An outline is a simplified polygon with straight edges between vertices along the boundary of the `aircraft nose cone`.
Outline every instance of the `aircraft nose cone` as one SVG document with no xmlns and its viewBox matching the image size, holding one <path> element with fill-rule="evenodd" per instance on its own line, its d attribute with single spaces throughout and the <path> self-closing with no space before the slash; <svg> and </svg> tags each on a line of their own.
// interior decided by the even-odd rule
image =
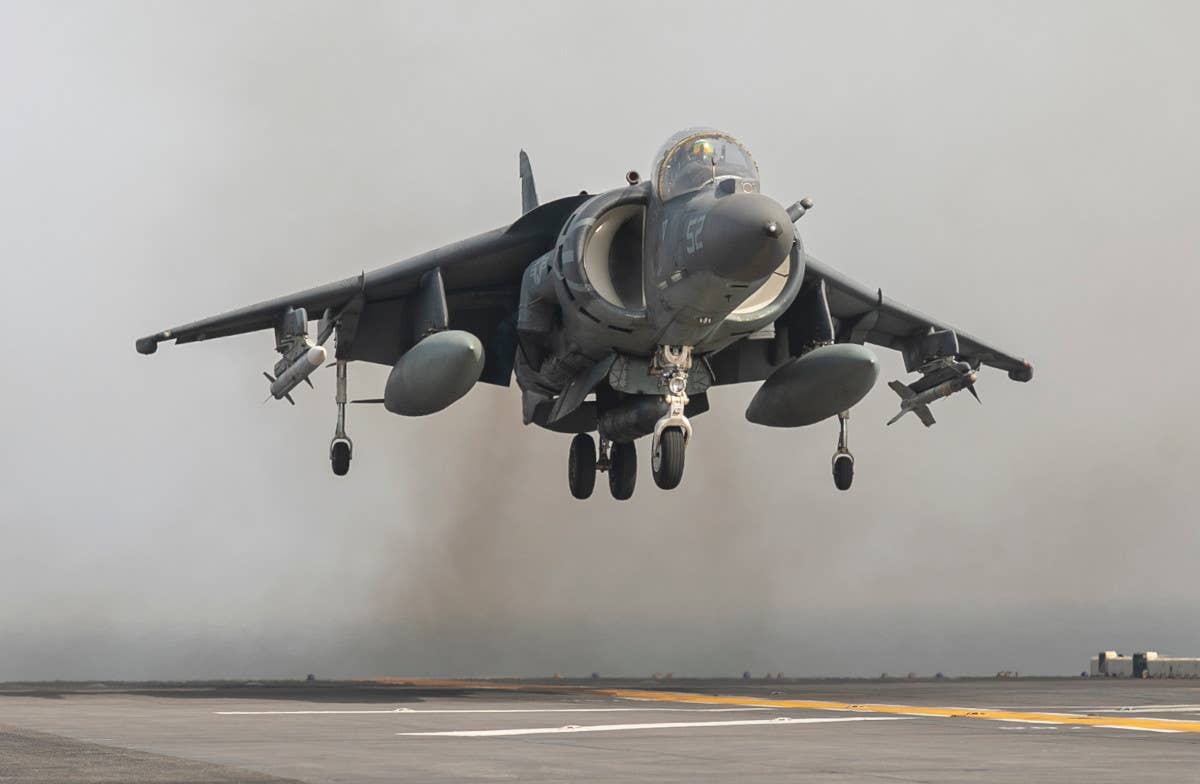
<svg viewBox="0 0 1200 784">
<path fill-rule="evenodd" d="M 747 283 L 764 278 L 777 268 L 786 258 L 793 243 L 792 223 L 783 207 L 768 197 L 755 193 L 736 193 L 720 198 L 707 217 L 704 229 L 705 250 L 713 258 L 713 271 L 722 278 L 740 283 Z"/>
</svg>

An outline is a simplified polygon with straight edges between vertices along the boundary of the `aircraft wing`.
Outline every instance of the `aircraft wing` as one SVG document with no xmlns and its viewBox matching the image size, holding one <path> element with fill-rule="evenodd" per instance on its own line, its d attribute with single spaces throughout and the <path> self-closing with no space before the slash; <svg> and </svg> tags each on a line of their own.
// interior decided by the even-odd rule
<svg viewBox="0 0 1200 784">
<path fill-rule="evenodd" d="M 450 328 L 467 330 L 479 336 L 487 351 L 488 363 L 480 380 L 508 384 L 516 335 L 503 325 L 516 314 L 521 278 L 528 264 L 552 248 L 561 225 L 586 197 L 582 195 L 563 198 L 534 208 L 510 225 L 362 274 L 156 332 L 135 341 L 138 352 L 152 355 L 160 342 L 172 341 L 181 344 L 273 328 L 287 308 L 304 308 L 312 320 L 326 313 L 339 320 L 337 358 L 393 364 L 412 343 L 411 309 L 408 302 L 417 291 L 424 274 L 439 269 L 443 281 Z"/>
<path fill-rule="evenodd" d="M 881 290 L 868 288 L 806 254 L 805 285 L 824 285 L 830 316 L 833 322 L 837 342 L 870 343 L 901 351 L 904 356 L 907 371 L 916 371 L 928 358 L 952 356 L 976 366 L 982 364 L 1006 371 L 1012 380 L 1027 381 L 1032 378 L 1032 365 L 1026 360 L 885 297 Z"/>
</svg>

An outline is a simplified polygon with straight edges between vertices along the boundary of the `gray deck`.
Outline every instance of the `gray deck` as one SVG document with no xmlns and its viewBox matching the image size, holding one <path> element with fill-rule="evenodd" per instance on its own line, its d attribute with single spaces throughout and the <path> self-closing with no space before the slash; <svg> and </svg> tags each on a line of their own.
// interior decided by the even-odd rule
<svg viewBox="0 0 1200 784">
<path fill-rule="evenodd" d="M 1190 780 L 1200 764 L 1200 681 L 1141 681 L 1023 679 L 920 681 L 613 681 L 471 684 L 444 682 L 132 686 L 0 686 L 0 757 L 0 782 L 203 782 L 293 780 L 312 782 L 383 781 L 797 781 L 1071 781 Z M 635 699 L 625 690 L 671 691 L 687 695 Z M 1029 715 L 1045 713 L 1072 714 L 1046 723 Z M 833 704 L 796 707 L 775 704 L 794 700 Z M 908 715 L 927 707 L 945 715 Z"/>
</svg>

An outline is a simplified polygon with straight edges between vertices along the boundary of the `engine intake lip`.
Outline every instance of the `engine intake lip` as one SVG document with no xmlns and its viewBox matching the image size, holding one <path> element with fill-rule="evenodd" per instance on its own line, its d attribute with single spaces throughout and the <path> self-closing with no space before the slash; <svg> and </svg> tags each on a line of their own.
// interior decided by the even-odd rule
<svg viewBox="0 0 1200 784">
<path fill-rule="evenodd" d="M 650 197 L 649 183 L 643 183 L 596 196 L 581 206 L 572 219 L 570 228 L 560 240 L 561 274 L 568 298 L 564 302 L 574 300 L 586 301 L 589 311 L 603 322 L 629 329 L 646 317 L 646 309 L 642 278 L 642 232 Z M 636 228 L 637 260 L 615 286 L 609 263 L 623 241 L 627 247 L 635 240 L 630 236 L 621 237 L 619 233 L 634 221 L 638 222 Z"/>
</svg>

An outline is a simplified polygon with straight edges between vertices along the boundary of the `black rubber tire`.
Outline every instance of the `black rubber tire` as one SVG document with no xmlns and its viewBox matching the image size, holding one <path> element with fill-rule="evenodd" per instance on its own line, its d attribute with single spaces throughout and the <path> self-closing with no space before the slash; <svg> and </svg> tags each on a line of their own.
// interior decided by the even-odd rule
<svg viewBox="0 0 1200 784">
<path fill-rule="evenodd" d="M 658 448 L 652 456 L 652 471 L 655 482 L 661 489 L 669 490 L 675 488 L 679 485 L 683 475 L 685 451 L 685 440 L 683 431 L 679 428 L 671 427 L 663 431 L 659 439 Z"/>
<path fill-rule="evenodd" d="M 586 499 L 590 497 L 594 489 L 596 478 L 596 465 L 597 459 L 595 443 L 590 434 L 582 433 L 574 436 L 571 443 L 568 464 L 568 481 L 571 493 L 577 499 Z"/>
<path fill-rule="evenodd" d="M 833 463 L 833 474 L 835 486 L 840 490 L 844 491 L 850 489 L 853 480 L 854 470 L 853 458 L 848 455 L 844 454 L 838 454 Z"/>
<path fill-rule="evenodd" d="M 635 445 L 631 442 L 612 443 L 610 451 L 609 485 L 612 498 L 619 500 L 627 500 L 632 497 L 636 485 L 637 471 L 637 453 Z"/>
<path fill-rule="evenodd" d="M 351 449 L 349 444 L 345 442 L 340 441 L 333 444 L 331 451 L 331 462 L 333 473 L 338 476 L 343 476 L 347 474 L 350 468 L 351 456 Z"/>
</svg>

